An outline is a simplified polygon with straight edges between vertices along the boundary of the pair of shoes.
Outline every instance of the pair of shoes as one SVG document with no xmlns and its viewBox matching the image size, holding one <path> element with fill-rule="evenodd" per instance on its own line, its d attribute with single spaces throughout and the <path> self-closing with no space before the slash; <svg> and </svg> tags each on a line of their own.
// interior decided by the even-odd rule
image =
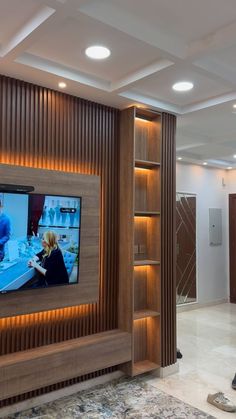
<svg viewBox="0 0 236 419">
<path fill-rule="evenodd" d="M 183 356 L 181 352 L 180 353 L 180 349 L 177 348 L 177 359 L 181 359 Z"/>
<path fill-rule="evenodd" d="M 209 394 L 207 398 L 207 402 L 213 405 L 222 410 L 229 412 L 236 412 L 236 407 L 230 399 L 221 392 L 220 392 L 213 394 Z"/>
<path fill-rule="evenodd" d="M 236 373 L 232 382 L 232 387 L 235 391 L 236 390 Z"/>
</svg>

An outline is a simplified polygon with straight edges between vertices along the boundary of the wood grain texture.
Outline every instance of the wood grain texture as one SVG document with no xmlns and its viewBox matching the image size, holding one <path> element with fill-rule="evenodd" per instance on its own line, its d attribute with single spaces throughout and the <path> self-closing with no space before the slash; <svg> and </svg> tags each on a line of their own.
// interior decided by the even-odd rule
<svg viewBox="0 0 236 419">
<path fill-rule="evenodd" d="M 59 92 L 0 75 L 0 163 L 61 171 L 65 172 L 98 175 L 101 179 L 100 224 L 100 282 L 98 303 L 72 307 L 0 319 L 0 354 L 2 355 L 34 348 L 117 328 L 118 318 L 117 312 L 118 278 L 118 210 L 119 190 L 118 186 L 119 176 L 118 164 L 119 158 L 119 111 L 109 107 L 94 103 Z M 114 367 L 106 369 L 45 387 L 5 401 L 0 402 L 0 407 L 61 388 L 112 371 Z"/>
<path fill-rule="evenodd" d="M 162 283 L 161 290 L 161 339 L 162 343 L 161 364 L 164 367 L 172 364 L 176 362 L 176 263 L 175 244 L 176 226 L 175 221 L 176 217 L 176 213 L 175 209 L 176 205 L 176 149 L 175 144 L 176 118 L 173 114 L 162 113 L 162 130 L 161 167 L 161 240 L 162 245 L 161 250 L 161 279 Z"/>
<path fill-rule="evenodd" d="M 98 300 L 99 280 L 99 252 L 100 202 L 100 177 L 93 175 L 82 175 L 49 170 L 36 169 L 0 164 L 0 178 L 2 183 L 9 184 L 33 185 L 35 189 L 34 193 L 38 193 L 52 195 L 60 195 L 77 196 L 82 197 L 80 240 L 79 269 L 79 283 L 74 285 L 23 291 L 18 291 L 5 294 L 0 294 L 0 317 L 6 317 L 35 312 L 39 312 L 49 310 L 66 307 L 70 307 L 88 303 L 93 303 Z"/>
<path fill-rule="evenodd" d="M 70 378 L 75 377 L 123 363 L 131 359 L 131 335 L 126 332 L 122 332 L 118 330 L 114 330 L 106 332 L 100 333 L 94 335 L 41 347 L 0 357 L 0 368 L 1 372 L 0 379 L 0 399 L 6 399 L 7 397 L 16 395 L 48 385 L 63 381 Z"/>
<path fill-rule="evenodd" d="M 134 300 L 130 306 L 138 311 L 144 309 L 160 312 L 160 316 L 151 317 L 144 319 L 134 320 L 131 330 L 133 338 L 131 374 L 136 374 L 153 369 L 159 365 L 164 367 L 176 362 L 176 306 L 175 293 L 176 289 L 175 280 L 175 134 L 176 118 L 172 115 L 153 112 L 134 108 L 122 112 L 121 124 L 122 136 L 124 144 L 121 150 L 121 168 L 123 160 L 128 168 L 123 179 L 123 195 L 126 190 L 126 201 L 121 205 L 127 214 L 129 225 L 120 226 L 121 236 L 125 241 L 121 240 L 125 253 L 120 252 L 120 264 L 124 269 L 122 280 L 124 290 L 126 286 L 125 279 L 125 271 L 128 276 L 126 293 L 131 290 Z M 129 323 L 130 313 L 126 315 L 125 306 L 120 299 L 120 306 L 123 311 L 124 322 Z M 132 252 L 134 256 L 134 271 L 131 277 L 132 267 Z M 131 218 L 136 215 L 134 224 Z M 133 317 L 142 315 L 137 312 Z M 135 269 L 147 269 L 142 272 Z"/>
<path fill-rule="evenodd" d="M 132 334 L 133 326 L 133 263 L 134 259 L 133 250 L 133 245 L 134 239 L 133 235 L 134 215 L 133 211 L 134 205 L 134 175 L 133 171 L 134 161 L 134 150 L 133 146 L 134 136 L 134 107 L 121 112 L 120 122 L 120 126 L 119 175 L 119 183 L 120 187 L 119 198 L 119 289 L 118 312 L 118 327 Z M 127 374 L 131 374 L 132 367 L 132 363 L 130 362 L 121 368 Z M 131 137 L 132 141 L 128 141 Z"/>
</svg>

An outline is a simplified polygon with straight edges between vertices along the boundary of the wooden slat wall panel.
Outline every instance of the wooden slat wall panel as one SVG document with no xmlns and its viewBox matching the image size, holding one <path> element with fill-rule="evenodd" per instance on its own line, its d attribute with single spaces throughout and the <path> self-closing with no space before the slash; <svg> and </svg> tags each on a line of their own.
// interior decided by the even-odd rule
<svg viewBox="0 0 236 419">
<path fill-rule="evenodd" d="M 28 349 L 107 330 L 117 328 L 118 256 L 118 155 L 118 135 L 119 111 L 115 109 L 84 100 L 55 91 L 0 75 L 0 162 L 5 163 L 32 167 L 100 175 L 102 187 L 101 194 L 101 243 L 100 256 L 101 262 L 99 303 L 9 318 L 0 320 L 0 355 Z M 103 371 L 77 378 L 1 402 L 1 406 L 51 391 L 114 370 L 110 368 Z"/>
<path fill-rule="evenodd" d="M 170 365 L 176 362 L 176 284 L 175 273 L 176 267 L 175 244 L 175 221 L 176 179 L 175 169 L 176 155 L 175 139 L 176 125 L 176 116 L 164 113 L 162 115 L 162 131 L 161 170 L 162 170 L 161 179 L 162 198 L 161 203 L 161 241 L 162 245 L 161 252 L 161 276 L 162 280 L 161 293 L 161 317 L 162 367 Z"/>
</svg>

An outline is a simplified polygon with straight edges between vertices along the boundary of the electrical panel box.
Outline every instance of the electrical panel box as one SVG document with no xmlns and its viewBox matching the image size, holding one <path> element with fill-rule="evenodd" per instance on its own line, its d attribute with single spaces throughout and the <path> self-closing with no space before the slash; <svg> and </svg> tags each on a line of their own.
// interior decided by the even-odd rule
<svg viewBox="0 0 236 419">
<path fill-rule="evenodd" d="M 209 244 L 214 246 L 215 245 L 221 245 L 222 243 L 222 210 L 218 208 L 209 208 Z"/>
</svg>

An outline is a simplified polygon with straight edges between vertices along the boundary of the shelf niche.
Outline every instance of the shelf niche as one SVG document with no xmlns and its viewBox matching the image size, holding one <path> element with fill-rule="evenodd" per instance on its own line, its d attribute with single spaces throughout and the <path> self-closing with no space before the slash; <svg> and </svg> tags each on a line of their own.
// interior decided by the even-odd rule
<svg viewBox="0 0 236 419">
<path fill-rule="evenodd" d="M 156 369 L 160 366 L 160 346 L 156 343 L 160 342 L 160 317 L 154 316 L 156 317 L 150 317 L 143 319 L 138 320 L 134 320 L 134 342 L 133 351 L 134 349 L 133 358 L 134 362 L 133 367 L 133 376 L 149 371 Z"/>
<path fill-rule="evenodd" d="M 134 313 L 142 311 L 147 311 L 160 312 L 160 266 L 152 265 L 148 266 L 138 266 L 134 268 Z"/>
<path fill-rule="evenodd" d="M 137 110 L 135 120 L 135 160 L 140 160 L 153 162 L 160 163 L 160 147 L 161 125 L 161 118 L 160 114 L 156 114 L 148 112 L 144 110 Z"/>
<path fill-rule="evenodd" d="M 134 261 L 145 260 L 160 261 L 160 216 L 135 216 L 134 223 Z"/>
<path fill-rule="evenodd" d="M 151 169 L 145 168 L 135 167 L 135 211 L 150 212 L 160 212 L 160 167 L 158 166 Z"/>
</svg>

